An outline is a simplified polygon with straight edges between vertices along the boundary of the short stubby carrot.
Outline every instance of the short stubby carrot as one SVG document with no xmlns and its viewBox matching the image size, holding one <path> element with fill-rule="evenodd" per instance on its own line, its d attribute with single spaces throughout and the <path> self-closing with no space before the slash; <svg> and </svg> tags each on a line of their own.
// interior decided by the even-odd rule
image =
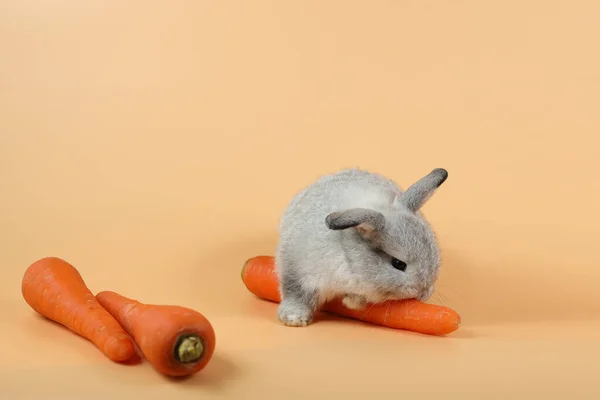
<svg viewBox="0 0 600 400">
<path fill-rule="evenodd" d="M 144 356 L 157 371 L 168 376 L 185 376 L 192 375 L 202 370 L 208 363 L 212 357 L 215 347 L 215 333 L 211 324 L 205 316 L 194 310 L 184 307 L 173 305 L 165 305 L 145 304 L 111 291 L 103 291 L 96 294 L 96 299 L 110 314 L 114 316 L 135 341 Z"/>
<path fill-rule="evenodd" d="M 356 310 L 345 307 L 340 299 L 335 299 L 324 304 L 320 310 L 340 316 L 390 328 L 406 330 L 431 335 L 444 335 L 454 332 L 460 327 L 461 319 L 457 312 L 447 307 L 426 303 L 413 299 L 388 301 L 378 304 L 367 305 L 364 310 Z M 275 268 L 275 259 L 271 256 L 260 255 L 247 260 L 242 269 L 242 280 L 248 290 L 261 299 L 279 303 L 281 299 L 278 277 Z"/>
<path fill-rule="evenodd" d="M 44 317 L 56 322 L 90 341 L 95 345 L 110 359 L 117 362 L 127 361 L 135 355 L 135 346 L 132 339 L 112 316 L 101 306 L 87 286 L 78 270 L 65 260 L 55 257 L 45 257 L 31 264 L 24 273 L 21 288 L 23 298 L 32 309 Z"/>
</svg>

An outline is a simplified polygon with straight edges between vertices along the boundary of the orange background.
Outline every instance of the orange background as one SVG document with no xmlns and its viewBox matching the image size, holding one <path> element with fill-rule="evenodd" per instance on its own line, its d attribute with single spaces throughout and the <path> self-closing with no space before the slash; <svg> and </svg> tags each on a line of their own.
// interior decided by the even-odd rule
<svg viewBox="0 0 600 400">
<path fill-rule="evenodd" d="M 188 399 L 311 398 L 322 394 L 334 398 L 453 398 L 468 399 L 598 398 L 597 374 L 600 351 L 599 234 L 600 206 L 600 57 L 598 51 L 600 1 L 396 1 L 392 2 L 304 1 L 64 1 L 0 0 L 0 266 L 1 337 L 0 392 L 5 399 L 55 398 L 111 398 Z M 285 328 L 276 321 L 275 305 L 256 300 L 240 283 L 240 268 L 247 257 L 275 252 L 278 218 L 293 194 L 319 176 L 348 166 L 358 166 L 383 173 L 406 187 L 436 166 L 448 169 L 450 178 L 423 209 L 439 236 L 444 260 L 435 301 L 453 307 L 464 317 L 462 329 L 447 338 L 438 338 L 330 319 L 303 329 Z M 74 263 L 94 292 L 109 288 L 145 302 L 186 305 L 204 313 L 213 323 L 218 335 L 217 351 L 210 365 L 194 378 L 176 383 L 156 374 L 147 363 L 133 367 L 111 363 L 93 345 L 36 316 L 20 296 L 20 278 L 30 262 L 53 254 Z"/>
</svg>

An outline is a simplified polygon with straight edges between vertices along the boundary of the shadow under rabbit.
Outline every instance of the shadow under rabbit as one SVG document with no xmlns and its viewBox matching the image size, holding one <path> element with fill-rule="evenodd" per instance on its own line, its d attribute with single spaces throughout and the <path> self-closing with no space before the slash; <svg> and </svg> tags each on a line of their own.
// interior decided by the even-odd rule
<svg viewBox="0 0 600 400">
<path fill-rule="evenodd" d="M 435 293 L 428 302 L 450 307 L 456 310 L 463 319 L 463 325 L 455 335 L 457 337 L 474 337 L 475 333 L 468 333 L 471 327 L 482 325 L 509 324 L 535 321 L 584 320 L 600 314 L 600 302 L 584 293 L 554 295 L 563 289 L 554 281 L 540 277 L 517 276 L 509 271 L 502 273 L 501 260 L 487 260 L 487 263 L 460 254 L 460 249 L 442 249 L 443 262 Z M 217 264 L 213 277 L 207 275 L 206 280 L 212 282 L 211 287 L 205 289 L 210 291 L 214 301 L 222 301 L 224 307 L 234 314 L 249 313 L 261 318 L 276 318 L 275 308 L 254 301 L 255 297 L 244 287 L 240 275 L 241 269 L 247 259 L 261 254 L 274 255 L 278 237 L 276 232 L 263 232 L 256 235 L 224 240 L 220 246 L 204 249 L 196 258 L 196 264 Z M 231 296 L 235 292 L 240 296 Z M 205 269 L 205 274 L 211 273 Z"/>
</svg>

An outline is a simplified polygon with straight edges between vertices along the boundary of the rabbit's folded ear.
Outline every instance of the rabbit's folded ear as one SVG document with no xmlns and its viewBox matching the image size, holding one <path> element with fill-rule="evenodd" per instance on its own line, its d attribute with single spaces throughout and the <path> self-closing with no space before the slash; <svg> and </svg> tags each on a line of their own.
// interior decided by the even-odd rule
<svg viewBox="0 0 600 400">
<path fill-rule="evenodd" d="M 436 168 L 427 175 L 423 177 L 408 188 L 403 194 L 398 197 L 396 201 L 411 211 L 414 212 L 420 209 L 435 192 L 437 188 L 441 186 L 446 180 L 448 176 L 448 172 L 442 168 Z"/>
<path fill-rule="evenodd" d="M 326 216 L 325 222 L 329 229 L 336 230 L 342 230 L 350 228 L 355 228 L 363 238 L 368 239 L 372 238 L 374 234 L 381 231 L 385 225 L 385 218 L 383 214 L 374 210 L 363 208 L 353 208 L 348 210 L 333 212 Z"/>
</svg>

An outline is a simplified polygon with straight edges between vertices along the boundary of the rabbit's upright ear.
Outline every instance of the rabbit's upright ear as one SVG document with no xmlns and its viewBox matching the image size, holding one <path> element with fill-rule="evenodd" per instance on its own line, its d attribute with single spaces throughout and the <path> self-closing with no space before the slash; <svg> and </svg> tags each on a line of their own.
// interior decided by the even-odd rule
<svg viewBox="0 0 600 400">
<path fill-rule="evenodd" d="M 329 229 L 336 230 L 342 230 L 350 228 L 355 228 L 364 239 L 371 239 L 376 233 L 381 231 L 385 225 L 385 219 L 384 215 L 377 211 L 364 208 L 355 208 L 331 213 L 326 217 L 325 222 Z"/>
<path fill-rule="evenodd" d="M 427 175 L 423 177 L 408 188 L 402 195 L 398 197 L 397 201 L 411 211 L 414 212 L 420 209 L 435 192 L 437 188 L 441 186 L 446 180 L 448 176 L 448 172 L 442 168 L 436 168 Z"/>
</svg>

